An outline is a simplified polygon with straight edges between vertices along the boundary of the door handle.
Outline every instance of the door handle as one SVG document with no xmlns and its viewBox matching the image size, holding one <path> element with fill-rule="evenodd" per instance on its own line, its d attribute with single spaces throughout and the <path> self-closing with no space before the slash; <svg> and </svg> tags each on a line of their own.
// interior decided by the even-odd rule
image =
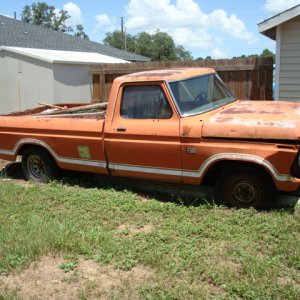
<svg viewBox="0 0 300 300">
<path fill-rule="evenodd" d="M 124 132 L 128 129 L 125 127 L 118 127 L 115 129 L 119 132 Z"/>
</svg>

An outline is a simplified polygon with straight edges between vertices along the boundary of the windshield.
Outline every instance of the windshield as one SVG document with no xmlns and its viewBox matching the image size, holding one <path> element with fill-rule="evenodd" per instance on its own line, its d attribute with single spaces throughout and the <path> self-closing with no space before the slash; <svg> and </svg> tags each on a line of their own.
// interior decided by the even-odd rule
<svg viewBox="0 0 300 300">
<path fill-rule="evenodd" d="M 178 81 L 169 82 L 169 86 L 176 104 L 181 116 L 189 116 L 193 115 L 216 108 L 231 102 L 235 100 L 235 98 L 217 74 L 212 74 Z"/>
</svg>

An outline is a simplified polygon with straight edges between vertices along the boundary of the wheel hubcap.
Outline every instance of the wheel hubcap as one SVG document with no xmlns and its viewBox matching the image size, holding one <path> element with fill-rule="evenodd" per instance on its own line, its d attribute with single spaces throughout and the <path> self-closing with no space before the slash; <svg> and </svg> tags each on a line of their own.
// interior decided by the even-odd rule
<svg viewBox="0 0 300 300">
<path fill-rule="evenodd" d="M 37 178 L 41 178 L 45 177 L 45 165 L 44 163 L 38 155 L 32 155 L 28 158 L 27 163 L 27 169 L 31 177 Z"/>
<path fill-rule="evenodd" d="M 248 204 L 248 205 L 255 202 L 258 198 L 259 197 L 259 193 L 257 189 L 253 183 L 246 179 L 242 179 L 240 180 L 236 180 L 232 185 L 230 191 L 229 189 L 230 198 L 234 200 L 234 202 L 238 202 L 242 204 Z"/>
</svg>

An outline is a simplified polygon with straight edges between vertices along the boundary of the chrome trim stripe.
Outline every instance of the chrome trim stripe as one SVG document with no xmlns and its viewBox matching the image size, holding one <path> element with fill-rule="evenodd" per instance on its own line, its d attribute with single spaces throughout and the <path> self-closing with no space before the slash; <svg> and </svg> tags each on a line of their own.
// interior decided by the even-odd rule
<svg viewBox="0 0 300 300">
<path fill-rule="evenodd" d="M 91 166 L 104 168 L 108 167 L 106 161 L 96 161 L 80 159 L 76 159 L 65 157 L 58 156 L 54 150 L 46 143 L 37 139 L 33 139 L 29 138 L 27 139 L 23 139 L 18 141 L 13 150 L 8 150 L 0 149 L 0 154 L 8 155 L 12 156 L 16 156 L 19 148 L 24 144 L 29 144 L 38 145 L 43 147 L 46 148 L 57 161 L 63 163 L 74 164 L 87 166 Z"/>
<path fill-rule="evenodd" d="M 182 176 L 182 170 L 176 169 L 165 169 L 161 168 L 145 167 L 129 165 L 117 164 L 113 163 L 109 163 L 108 166 L 109 169 L 114 170 L 118 170 L 134 172 L 150 173 L 155 174 L 169 175 L 176 176 Z"/>
<path fill-rule="evenodd" d="M 0 154 L 4 155 L 13 156 L 14 154 L 14 152 L 9 150 L 1 149 L 0 150 Z"/>
<path fill-rule="evenodd" d="M 96 161 L 77 159 L 70 158 L 66 157 L 62 157 L 58 156 L 55 152 L 49 145 L 42 141 L 35 139 L 22 139 L 17 143 L 12 151 L 10 150 L 0 149 L 0 154 L 12 156 L 16 155 L 17 151 L 23 144 L 28 143 L 42 146 L 46 148 L 52 155 L 57 161 L 64 163 L 105 168 L 113 170 L 148 173 L 155 174 L 187 177 L 198 178 L 202 177 L 204 173 L 210 165 L 216 161 L 224 159 L 227 160 L 231 160 L 253 162 L 263 166 L 268 170 L 277 181 L 293 181 L 296 179 L 287 174 L 280 174 L 271 163 L 257 156 L 244 154 L 228 153 L 217 154 L 212 156 L 206 160 L 198 170 L 192 171 L 188 170 L 172 169 L 157 168 L 153 167 L 141 166 L 128 165 L 112 163 L 108 163 L 108 165 L 106 161 Z"/>
<path fill-rule="evenodd" d="M 197 178 L 202 177 L 209 166 L 216 161 L 223 159 L 230 160 L 242 161 L 253 162 L 263 166 L 272 174 L 277 181 L 292 181 L 296 178 L 286 174 L 279 174 L 273 165 L 269 162 L 257 156 L 244 154 L 228 153 L 223 153 L 214 155 L 207 159 L 199 169 L 195 171 L 184 170 L 174 169 L 166 169 L 160 168 L 146 167 L 127 165 L 111 163 L 108 164 L 108 168 L 112 170 L 117 170 L 134 172 L 138 172 L 158 174 L 178 176 Z"/>
<path fill-rule="evenodd" d="M 64 163 L 73 164 L 89 166 L 99 167 L 104 168 L 106 168 L 107 164 L 105 161 L 100 161 L 82 160 L 69 158 L 63 157 L 57 157 L 56 159 L 60 162 Z"/>
<path fill-rule="evenodd" d="M 280 174 L 271 163 L 257 156 L 244 154 L 228 153 L 223 153 L 221 154 L 217 154 L 212 156 L 206 160 L 200 168 L 196 171 L 183 171 L 183 176 L 190 177 L 201 177 L 209 166 L 214 162 L 222 159 L 231 160 L 242 161 L 253 162 L 263 166 L 270 172 L 277 181 L 293 181 L 295 178 L 287 174 Z"/>
</svg>

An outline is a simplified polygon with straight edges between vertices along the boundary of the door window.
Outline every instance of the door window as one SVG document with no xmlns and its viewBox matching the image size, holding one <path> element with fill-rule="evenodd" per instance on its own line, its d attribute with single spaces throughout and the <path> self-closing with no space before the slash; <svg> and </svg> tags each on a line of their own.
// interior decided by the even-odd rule
<svg viewBox="0 0 300 300">
<path fill-rule="evenodd" d="M 172 117 L 172 111 L 170 106 L 160 86 L 128 86 L 123 89 L 123 93 L 121 105 L 121 109 L 120 113 L 122 118 L 133 119 L 168 119 Z"/>
</svg>

